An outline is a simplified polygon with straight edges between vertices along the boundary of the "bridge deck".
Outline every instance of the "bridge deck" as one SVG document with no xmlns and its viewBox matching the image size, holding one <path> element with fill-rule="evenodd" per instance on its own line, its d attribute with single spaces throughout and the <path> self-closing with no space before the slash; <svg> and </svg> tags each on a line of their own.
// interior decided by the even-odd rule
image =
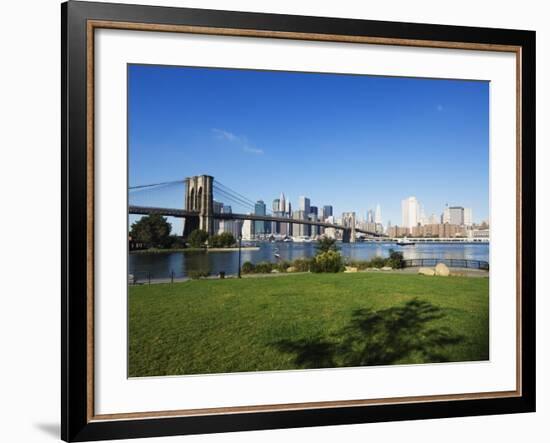
<svg viewBox="0 0 550 443">
<path fill-rule="evenodd" d="M 217 219 L 226 220 L 241 220 L 264 221 L 268 221 L 284 223 L 301 224 L 343 230 L 351 229 L 352 228 L 341 225 L 323 222 L 304 219 L 297 219 L 281 217 L 277 217 L 269 215 L 241 214 L 235 213 L 214 213 L 212 216 Z M 179 209 L 170 208 L 152 207 L 138 206 L 130 205 L 128 210 L 130 214 L 145 215 L 157 214 L 166 216 L 170 216 L 179 218 L 194 217 L 198 217 L 199 213 L 195 211 L 190 211 Z M 380 237 L 380 234 L 356 228 L 354 231 L 372 236 Z"/>
</svg>

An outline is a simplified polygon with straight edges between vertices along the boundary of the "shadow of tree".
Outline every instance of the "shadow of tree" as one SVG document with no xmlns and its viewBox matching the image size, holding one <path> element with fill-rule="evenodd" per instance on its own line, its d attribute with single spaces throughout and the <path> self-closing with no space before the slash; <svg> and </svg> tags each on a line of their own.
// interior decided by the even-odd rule
<svg viewBox="0 0 550 443">
<path fill-rule="evenodd" d="M 279 350 L 293 355 L 295 364 L 302 368 L 317 368 L 386 365 L 395 363 L 408 357 L 420 362 L 431 363 L 449 361 L 445 351 L 450 346 L 464 341 L 463 335 L 454 334 L 447 326 L 433 326 L 431 322 L 444 318 L 445 314 L 440 308 L 428 302 L 414 299 L 403 305 L 376 311 L 369 309 L 360 309 L 353 311 L 351 322 L 338 333 L 333 335 L 334 341 L 318 337 L 296 340 L 282 340 L 272 344 Z"/>
</svg>

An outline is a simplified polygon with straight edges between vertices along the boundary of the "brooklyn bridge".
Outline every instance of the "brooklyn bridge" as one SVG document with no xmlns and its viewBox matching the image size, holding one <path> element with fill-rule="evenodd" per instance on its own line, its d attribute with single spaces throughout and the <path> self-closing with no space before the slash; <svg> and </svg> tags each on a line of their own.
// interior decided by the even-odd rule
<svg viewBox="0 0 550 443">
<path fill-rule="evenodd" d="M 156 214 L 185 219 L 183 236 L 187 237 L 193 230 L 202 229 L 210 235 L 214 234 L 215 220 L 243 220 L 273 222 L 314 226 L 325 228 L 331 228 L 342 231 L 342 242 L 356 242 L 356 233 L 361 233 L 369 237 L 380 237 L 379 233 L 367 231 L 356 227 L 354 214 L 350 213 L 342 218 L 342 224 L 329 223 L 325 221 L 319 221 L 306 218 L 295 218 L 283 217 L 271 214 L 261 215 L 254 214 L 252 210 L 247 213 L 232 212 L 228 213 L 215 211 L 214 197 L 216 193 L 216 201 L 225 201 L 246 209 L 254 207 L 254 202 L 241 194 L 222 184 L 209 175 L 201 175 L 187 178 L 183 180 L 130 187 L 129 190 L 133 192 L 140 191 L 178 184 L 183 184 L 185 188 L 183 202 L 183 207 L 164 207 L 160 205 L 151 205 L 135 204 L 131 195 L 128 208 L 129 214 L 140 215 L 147 215 Z"/>
</svg>

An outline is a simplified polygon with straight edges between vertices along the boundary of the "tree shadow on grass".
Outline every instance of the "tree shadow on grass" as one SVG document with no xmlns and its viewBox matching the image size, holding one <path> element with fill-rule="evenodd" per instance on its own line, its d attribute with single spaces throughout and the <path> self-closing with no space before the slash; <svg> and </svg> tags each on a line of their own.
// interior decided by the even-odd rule
<svg viewBox="0 0 550 443">
<path fill-rule="evenodd" d="M 431 363 L 448 361 L 448 346 L 458 344 L 464 341 L 464 336 L 453 333 L 447 326 L 433 326 L 431 322 L 442 319 L 446 316 L 441 309 L 429 302 L 413 299 L 403 305 L 376 311 L 369 309 L 359 309 L 354 311 L 350 323 L 334 336 L 334 340 L 319 338 L 292 340 L 282 340 L 272 344 L 279 350 L 293 355 L 295 364 L 301 368 L 315 368 L 387 365 L 406 360 L 417 362 Z"/>
</svg>

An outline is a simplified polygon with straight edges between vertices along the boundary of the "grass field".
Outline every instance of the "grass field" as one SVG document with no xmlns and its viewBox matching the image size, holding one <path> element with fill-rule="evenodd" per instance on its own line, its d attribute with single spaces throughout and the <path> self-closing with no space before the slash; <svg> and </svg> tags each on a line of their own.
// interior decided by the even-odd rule
<svg viewBox="0 0 550 443">
<path fill-rule="evenodd" d="M 436 362 L 487 360 L 489 355 L 489 278 L 429 277 L 412 275 L 365 273 L 292 275 L 273 278 L 260 278 L 190 281 L 181 283 L 132 286 L 129 290 L 129 377 L 213 373 Z"/>
</svg>

